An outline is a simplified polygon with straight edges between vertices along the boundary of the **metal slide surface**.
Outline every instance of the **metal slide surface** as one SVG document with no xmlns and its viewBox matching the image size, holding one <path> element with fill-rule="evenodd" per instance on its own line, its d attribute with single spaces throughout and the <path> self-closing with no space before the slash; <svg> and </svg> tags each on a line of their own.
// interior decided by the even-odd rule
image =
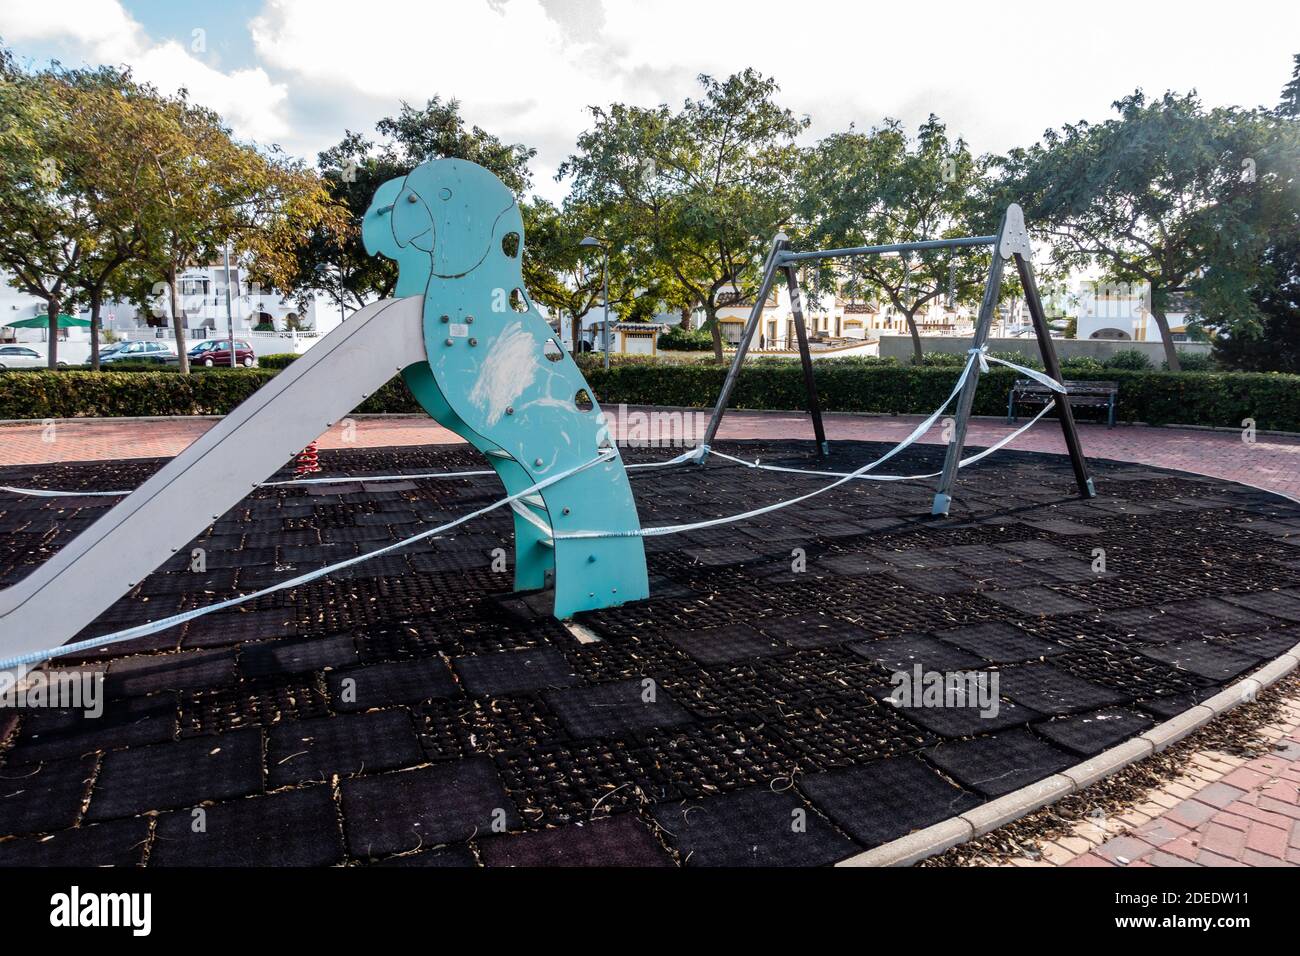
<svg viewBox="0 0 1300 956">
<path fill-rule="evenodd" d="M 341 324 L 22 581 L 0 592 L 0 659 L 64 644 L 305 447 L 408 365 L 426 360 L 421 295 L 371 303 Z"/>
</svg>

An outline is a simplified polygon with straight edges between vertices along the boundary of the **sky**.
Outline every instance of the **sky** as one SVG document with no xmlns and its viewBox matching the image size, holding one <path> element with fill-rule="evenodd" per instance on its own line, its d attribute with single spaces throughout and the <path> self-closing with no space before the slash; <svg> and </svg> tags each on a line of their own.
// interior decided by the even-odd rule
<svg viewBox="0 0 1300 956">
<path fill-rule="evenodd" d="M 11 0 L 0 7 L 0 38 L 23 63 L 124 64 L 168 93 L 185 86 L 193 99 L 220 112 L 238 136 L 314 161 L 318 151 L 337 142 L 346 129 L 371 133 L 375 120 L 436 95 L 461 100 L 465 119 L 501 138 L 535 147 L 534 189 L 555 200 L 567 191 L 553 176 L 590 119 L 587 107 L 619 101 L 644 106 L 676 104 L 697 93 L 700 72 L 722 77 L 751 65 L 781 83 L 779 103 L 812 120 L 808 140 L 855 125 L 863 130 L 895 116 L 912 128 L 935 112 L 977 152 L 998 152 L 1037 141 L 1045 129 L 1082 119 L 1104 120 L 1113 101 L 1139 87 L 1150 93 L 1196 89 L 1207 105 L 1273 106 L 1300 50 L 1300 3 L 1260 0 L 1250 3 L 1136 0 L 1005 5 L 937 0 L 910 3 L 834 0 L 306 0 Z"/>
</svg>

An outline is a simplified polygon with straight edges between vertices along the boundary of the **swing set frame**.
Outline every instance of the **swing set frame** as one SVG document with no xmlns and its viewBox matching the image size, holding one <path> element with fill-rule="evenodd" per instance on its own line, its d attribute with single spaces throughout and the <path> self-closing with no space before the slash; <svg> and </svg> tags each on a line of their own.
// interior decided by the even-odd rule
<svg viewBox="0 0 1300 956">
<path fill-rule="evenodd" d="M 810 415 L 819 454 L 827 456 L 829 449 L 816 388 L 797 270 L 799 263 L 871 255 L 904 254 L 916 251 L 993 246 L 994 250 L 975 327 L 972 351 L 985 348 L 1000 294 L 1006 262 L 1014 261 L 1024 292 L 1046 374 L 1065 387 L 1032 268 L 1030 242 L 1021 207 L 1012 203 L 1005 211 L 996 234 L 800 252 L 794 251 L 786 234 L 776 234 L 764 264 L 762 278 L 733 359 L 716 402 L 702 443 L 705 457 L 716 436 L 772 288 L 782 273 L 788 288 Z M 931 515 L 948 515 L 980 373 L 980 362 L 972 363 L 956 404 L 955 422 L 932 507 Z M 1066 391 L 1057 396 L 1058 417 L 1081 497 L 1090 498 L 1096 496 Z"/>
</svg>

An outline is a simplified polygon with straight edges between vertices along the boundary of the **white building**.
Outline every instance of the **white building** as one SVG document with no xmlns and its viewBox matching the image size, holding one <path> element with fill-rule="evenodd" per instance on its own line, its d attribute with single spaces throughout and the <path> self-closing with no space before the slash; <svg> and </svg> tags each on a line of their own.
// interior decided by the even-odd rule
<svg viewBox="0 0 1300 956">
<path fill-rule="evenodd" d="M 1076 338 L 1142 341 L 1160 341 L 1160 332 L 1150 310 L 1150 290 L 1148 284 L 1120 284 L 1096 282 L 1082 282 L 1074 296 L 1074 313 L 1077 323 Z M 1184 294 L 1174 294 L 1165 317 L 1175 341 L 1188 341 L 1187 326 L 1191 309 L 1190 298 Z"/>
<path fill-rule="evenodd" d="M 232 285 L 238 286 L 230 303 L 236 337 L 249 341 L 258 355 L 302 351 L 341 322 L 340 309 L 325 296 L 314 294 L 302 306 L 273 290 L 266 290 L 240 277 L 240 270 L 232 267 Z M 178 296 L 185 326 L 187 348 L 206 339 L 226 337 L 228 333 L 225 268 L 223 264 L 186 268 L 178 278 Z M 103 304 L 100 316 L 104 328 L 115 339 L 159 339 L 174 342 L 169 291 L 164 283 L 158 283 L 154 299 L 143 309 L 129 302 L 110 301 Z M 45 302 L 13 288 L 0 272 L 0 327 L 16 320 L 47 315 Z M 73 365 L 88 360 L 90 349 L 89 329 L 66 329 L 59 339 L 59 359 Z M 3 339 L 32 345 L 44 352 L 48 329 L 0 329 Z M 272 326 L 274 331 L 254 331 L 259 324 Z M 79 317 L 89 319 L 89 309 L 81 309 Z"/>
</svg>

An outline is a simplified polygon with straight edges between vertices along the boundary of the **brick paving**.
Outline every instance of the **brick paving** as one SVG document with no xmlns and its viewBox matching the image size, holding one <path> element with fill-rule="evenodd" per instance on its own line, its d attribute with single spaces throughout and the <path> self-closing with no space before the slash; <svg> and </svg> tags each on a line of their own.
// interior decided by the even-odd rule
<svg viewBox="0 0 1300 956">
<path fill-rule="evenodd" d="M 1081 424 L 1083 443 L 1088 456 L 1177 469 L 1240 482 L 1300 498 L 1300 438 L 1261 436 L 1248 445 L 1237 432 L 1124 425 L 1109 429 L 1102 425 Z M 89 419 L 0 426 L 0 466 L 8 465 L 174 456 L 217 421 L 208 417 L 162 420 Z M 422 416 L 401 417 L 358 417 L 353 428 L 337 425 L 320 437 L 321 448 L 361 448 L 458 443 L 461 439 Z M 771 439 L 812 437 L 807 416 L 801 413 L 729 411 L 719 435 L 724 439 Z M 830 440 L 899 441 L 921 420 L 920 416 L 874 416 L 835 414 L 825 418 Z M 1016 440 L 1010 448 L 1064 455 L 1065 449 L 1056 423 L 1045 421 Z M 1013 429 L 999 420 L 985 419 L 972 421 L 968 441 L 973 446 L 989 445 Z M 700 436 L 708 417 L 688 412 L 682 416 L 684 442 Z M 608 408 L 615 437 L 623 437 L 637 421 Z M 921 439 L 931 445 L 942 441 L 939 425 Z M 666 411 L 630 407 L 627 412 Z"/>
<path fill-rule="evenodd" d="M 1249 760 L 1213 751 L 1197 753 L 1184 775 L 1117 820 L 1104 825 L 1084 824 L 1079 829 L 1080 835 L 1044 845 L 1042 862 L 1049 865 L 1162 867 L 1179 866 L 1300 866 L 1300 700 L 1285 703 L 1285 718 L 1263 730 L 1274 742 L 1275 752 Z"/>
</svg>

